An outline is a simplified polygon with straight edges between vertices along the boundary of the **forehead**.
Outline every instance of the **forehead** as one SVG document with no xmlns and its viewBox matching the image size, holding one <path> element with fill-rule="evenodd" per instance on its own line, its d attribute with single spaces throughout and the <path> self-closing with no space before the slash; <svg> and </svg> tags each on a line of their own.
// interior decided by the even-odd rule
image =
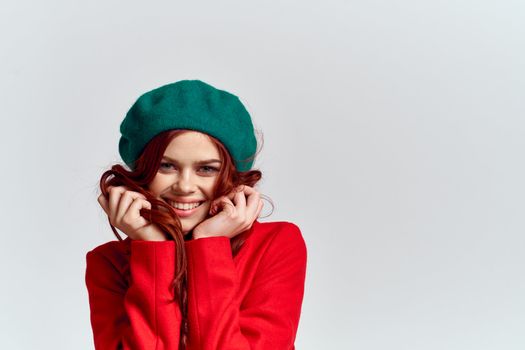
<svg viewBox="0 0 525 350">
<path fill-rule="evenodd" d="M 219 159 L 219 152 L 217 148 L 206 134 L 195 131 L 187 131 L 177 136 L 171 140 L 163 155 L 182 162 L 187 161 L 196 161 L 213 158 Z"/>
</svg>

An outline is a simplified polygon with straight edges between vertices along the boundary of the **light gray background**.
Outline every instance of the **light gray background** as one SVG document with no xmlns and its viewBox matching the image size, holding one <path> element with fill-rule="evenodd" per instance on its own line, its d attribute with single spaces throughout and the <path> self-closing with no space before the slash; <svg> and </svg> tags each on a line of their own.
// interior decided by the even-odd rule
<svg viewBox="0 0 525 350">
<path fill-rule="evenodd" d="M 158 2 L 132 1 L 3 1 L 0 22 L 2 209 L 0 256 L 0 349 L 92 349 L 87 293 L 84 284 L 85 252 L 114 237 L 97 202 L 98 181 L 102 172 L 119 159 L 117 149 L 120 121 L 139 94 L 163 84 L 182 79 L 201 79 L 240 96 L 264 136 L 265 144 L 255 166 L 263 170 L 262 192 L 271 197 L 277 208 L 267 220 L 289 220 L 300 226 L 308 246 L 308 272 L 303 311 L 296 342 L 297 349 L 426 349 L 523 349 L 525 345 L 524 213 L 525 79 L 525 6 L 523 1 L 273 1 Z"/>
</svg>

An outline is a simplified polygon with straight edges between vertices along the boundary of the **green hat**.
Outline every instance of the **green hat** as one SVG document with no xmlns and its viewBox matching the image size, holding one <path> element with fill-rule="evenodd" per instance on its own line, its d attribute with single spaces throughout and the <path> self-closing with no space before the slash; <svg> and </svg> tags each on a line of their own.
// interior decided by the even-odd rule
<svg viewBox="0 0 525 350">
<path fill-rule="evenodd" d="M 128 111 L 120 126 L 121 137 L 119 143 L 119 153 L 126 164 L 132 169 L 136 160 L 140 155 L 149 141 L 158 134 L 164 131 L 175 129 L 187 129 L 206 133 L 220 140 L 232 157 L 237 171 L 249 171 L 253 163 L 253 159 L 247 160 L 255 154 L 257 144 L 251 117 L 237 96 L 230 93 L 216 88 L 199 80 L 181 80 L 152 90 L 141 95 Z"/>
</svg>

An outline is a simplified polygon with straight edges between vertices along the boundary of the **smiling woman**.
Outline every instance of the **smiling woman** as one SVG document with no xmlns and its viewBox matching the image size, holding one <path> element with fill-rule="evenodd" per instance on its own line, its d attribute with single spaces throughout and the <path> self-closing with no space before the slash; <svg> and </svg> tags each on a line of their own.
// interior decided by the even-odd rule
<svg viewBox="0 0 525 350">
<path fill-rule="evenodd" d="M 306 246 L 300 230 L 295 224 L 285 221 L 261 223 L 257 220 L 263 207 L 262 196 L 255 187 L 262 175 L 261 171 L 252 168 L 256 147 L 254 130 L 249 114 L 236 96 L 197 80 L 184 80 L 155 89 L 141 96 L 130 109 L 121 125 L 120 154 L 130 169 L 117 164 L 103 174 L 100 181 L 101 194 L 98 199 L 118 240 L 102 244 L 87 253 L 86 282 L 88 290 L 95 349 L 293 349 L 302 305 L 306 267 Z M 123 240 L 116 229 L 128 236 Z"/>
</svg>

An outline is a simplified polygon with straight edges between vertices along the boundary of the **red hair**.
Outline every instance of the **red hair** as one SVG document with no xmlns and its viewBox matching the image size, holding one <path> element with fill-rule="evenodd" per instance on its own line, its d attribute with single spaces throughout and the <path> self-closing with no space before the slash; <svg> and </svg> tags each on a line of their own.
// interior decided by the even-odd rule
<svg viewBox="0 0 525 350">
<path fill-rule="evenodd" d="M 182 231 L 180 220 L 171 206 L 154 196 L 148 191 L 147 186 L 153 179 L 157 173 L 165 150 L 171 141 L 177 136 L 188 131 L 179 129 L 162 132 L 154 137 L 146 146 L 139 158 L 135 161 L 133 170 L 128 170 L 119 164 L 113 165 L 110 170 L 104 172 L 100 180 L 100 189 L 105 198 L 109 199 L 108 186 L 126 186 L 129 190 L 141 193 L 152 205 L 152 210 L 141 209 L 140 214 L 152 223 L 156 224 L 166 235 L 169 240 L 174 240 L 176 249 L 175 276 L 172 285 L 175 297 L 175 301 L 179 303 L 182 314 L 182 319 L 180 333 L 180 349 L 185 349 L 187 337 L 189 333 L 189 325 L 187 321 L 187 264 L 184 246 L 184 241 L 191 238 L 189 232 L 185 237 Z M 260 170 L 251 170 L 244 172 L 237 171 L 229 153 L 222 143 L 210 135 L 205 134 L 218 149 L 222 163 L 213 191 L 210 201 L 227 194 L 234 190 L 237 186 L 246 185 L 252 187 L 263 177 Z M 240 234 L 230 239 L 233 256 L 235 256 L 244 242 L 244 235 Z M 123 240 L 117 232 L 114 226 L 110 223 L 111 229 L 119 241 Z M 254 156 L 244 161 L 253 160 L 260 150 Z"/>
</svg>

